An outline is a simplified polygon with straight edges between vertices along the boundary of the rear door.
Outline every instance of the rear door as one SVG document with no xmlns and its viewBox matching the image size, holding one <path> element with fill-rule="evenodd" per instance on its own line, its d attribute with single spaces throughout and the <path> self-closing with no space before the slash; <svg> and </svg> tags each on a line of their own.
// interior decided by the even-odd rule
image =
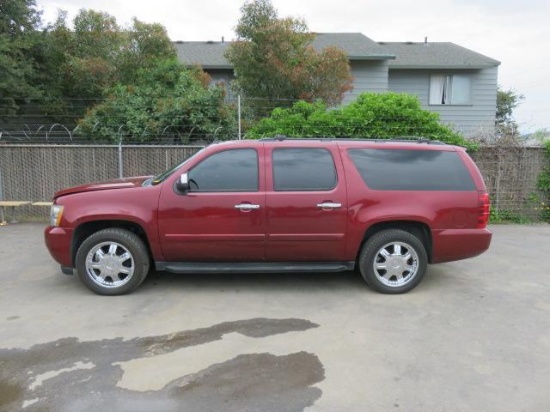
<svg viewBox="0 0 550 412">
<path fill-rule="evenodd" d="M 266 258 L 268 261 L 311 262 L 341 261 L 344 254 L 347 217 L 346 187 L 342 165 L 335 144 L 319 146 L 305 144 L 298 148 L 295 143 L 280 143 L 275 147 L 266 142 L 265 147 L 266 171 L 267 184 L 266 188 L 267 230 Z"/>
</svg>

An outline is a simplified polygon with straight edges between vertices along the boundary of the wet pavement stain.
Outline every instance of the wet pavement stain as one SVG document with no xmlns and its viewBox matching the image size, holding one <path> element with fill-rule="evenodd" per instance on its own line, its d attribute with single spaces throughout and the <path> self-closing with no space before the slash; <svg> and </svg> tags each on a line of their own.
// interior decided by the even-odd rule
<svg viewBox="0 0 550 412">
<path fill-rule="evenodd" d="M 265 353 L 245 353 L 225 362 L 214 364 L 203 370 L 174 380 L 160 390 L 143 392 L 117 387 L 125 372 L 118 363 L 175 352 L 180 349 L 221 340 L 225 334 L 235 333 L 254 338 L 307 330 L 319 326 L 303 319 L 271 319 L 259 318 L 232 322 L 226 322 L 210 327 L 166 335 L 125 340 L 121 338 L 82 342 L 75 338 L 66 338 L 25 349 L 0 349 L 0 411 L 41 411 L 45 410 L 70 411 L 112 410 L 119 411 L 258 411 L 301 411 L 321 397 L 321 390 L 312 386 L 324 379 L 324 368 L 316 355 L 302 352 L 281 356 Z"/>
</svg>

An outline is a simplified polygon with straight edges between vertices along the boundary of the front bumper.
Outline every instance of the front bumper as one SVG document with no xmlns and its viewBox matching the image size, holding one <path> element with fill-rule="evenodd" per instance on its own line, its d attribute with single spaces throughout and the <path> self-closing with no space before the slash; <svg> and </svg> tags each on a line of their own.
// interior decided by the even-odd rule
<svg viewBox="0 0 550 412">
<path fill-rule="evenodd" d="M 70 268 L 74 267 L 71 250 L 72 236 L 73 232 L 72 229 L 67 229 L 60 227 L 47 226 L 44 233 L 46 246 L 54 260 L 59 263 L 63 267 Z"/>
</svg>

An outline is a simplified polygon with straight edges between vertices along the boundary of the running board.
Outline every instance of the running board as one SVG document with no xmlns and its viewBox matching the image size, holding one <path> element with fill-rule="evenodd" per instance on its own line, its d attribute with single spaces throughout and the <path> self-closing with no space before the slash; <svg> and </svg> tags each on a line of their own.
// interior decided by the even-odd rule
<svg viewBox="0 0 550 412">
<path fill-rule="evenodd" d="M 349 262 L 247 262 L 155 262 L 155 269 L 158 271 L 164 271 L 174 273 L 271 273 L 294 272 L 341 272 L 354 270 L 355 262 Z"/>
</svg>

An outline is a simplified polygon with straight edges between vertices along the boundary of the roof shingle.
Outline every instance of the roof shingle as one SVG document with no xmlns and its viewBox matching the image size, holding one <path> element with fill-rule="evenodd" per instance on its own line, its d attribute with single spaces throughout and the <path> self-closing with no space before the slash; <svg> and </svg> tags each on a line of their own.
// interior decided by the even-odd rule
<svg viewBox="0 0 550 412">
<path fill-rule="evenodd" d="M 390 68 L 411 69 L 481 69 L 500 65 L 500 62 L 491 58 L 450 42 L 425 42 L 421 43 L 415 42 L 382 42 L 378 43 L 387 50 L 395 55 L 396 59 L 389 62 Z"/>
<path fill-rule="evenodd" d="M 422 43 L 406 42 L 383 42 L 377 43 L 361 33 L 317 33 L 312 45 L 319 50 L 331 46 L 335 46 L 346 52 L 350 60 L 389 60 L 390 69 L 479 69 L 498 66 L 501 62 L 450 42 L 426 42 Z M 206 69 L 232 69 L 232 65 L 227 61 L 224 54 L 231 42 L 216 42 L 212 41 L 204 42 L 187 42 L 177 41 L 175 45 L 179 60 L 187 66 L 198 65 Z"/>
</svg>

